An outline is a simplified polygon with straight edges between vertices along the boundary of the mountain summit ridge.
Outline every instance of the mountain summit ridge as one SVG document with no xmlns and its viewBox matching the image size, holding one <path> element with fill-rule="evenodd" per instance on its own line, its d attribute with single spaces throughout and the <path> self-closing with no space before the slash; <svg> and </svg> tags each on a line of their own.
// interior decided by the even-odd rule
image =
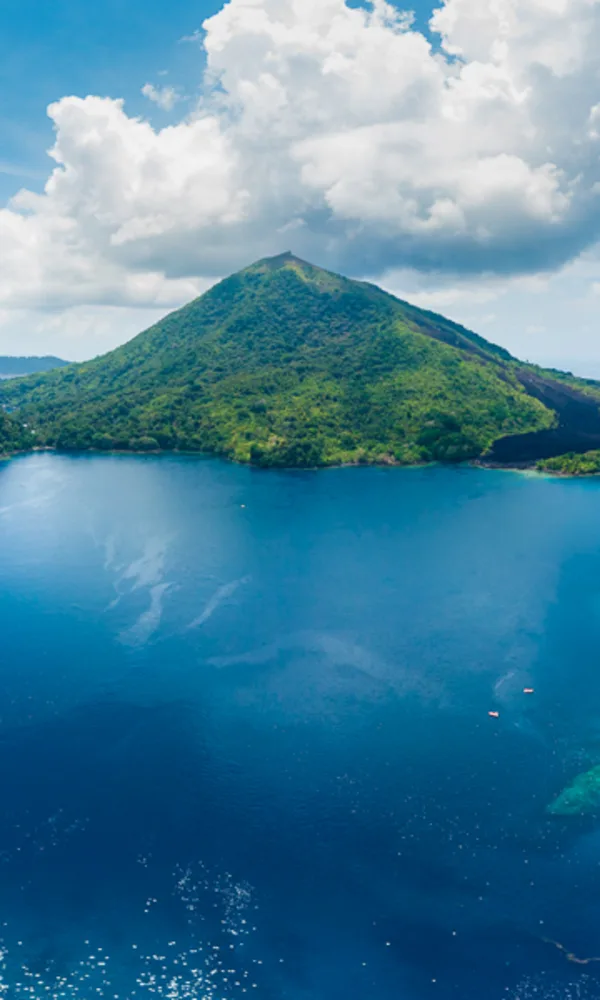
<svg viewBox="0 0 600 1000">
<path fill-rule="evenodd" d="M 315 266 L 288 252 L 258 261 L 215 285 L 207 292 L 113 352 L 89 362 L 0 386 L 0 404 L 36 428 L 36 444 L 66 449 L 205 452 L 264 466 L 300 467 L 338 464 L 460 461 L 494 453 L 499 446 L 517 451 L 524 441 L 530 449 L 558 455 L 558 432 L 571 443 L 600 441 L 600 386 L 522 364 L 504 350 L 456 323 L 402 301 L 373 284 L 353 280 Z"/>
</svg>

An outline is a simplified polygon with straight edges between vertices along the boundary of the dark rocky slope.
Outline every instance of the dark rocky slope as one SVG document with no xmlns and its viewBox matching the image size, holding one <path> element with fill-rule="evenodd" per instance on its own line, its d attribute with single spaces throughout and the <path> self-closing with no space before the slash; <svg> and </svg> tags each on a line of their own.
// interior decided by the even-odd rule
<svg viewBox="0 0 600 1000">
<path fill-rule="evenodd" d="M 588 395 L 581 391 L 533 372 L 521 371 L 518 377 L 527 392 L 557 414 L 557 427 L 540 431 L 503 437 L 494 443 L 489 454 L 489 461 L 501 464 L 527 464 L 572 452 L 580 454 L 600 448 L 600 414 L 599 401 L 597 395 Z"/>
</svg>

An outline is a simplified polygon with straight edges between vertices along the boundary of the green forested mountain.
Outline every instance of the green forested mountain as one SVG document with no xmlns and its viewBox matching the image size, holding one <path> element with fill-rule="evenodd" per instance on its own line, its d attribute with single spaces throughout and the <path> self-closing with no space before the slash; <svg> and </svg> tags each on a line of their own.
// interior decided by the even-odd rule
<svg viewBox="0 0 600 1000">
<path fill-rule="evenodd" d="M 103 358 L 0 385 L 0 402 L 13 418 L 34 428 L 36 443 L 65 449 L 182 450 L 212 453 L 262 465 L 299 466 L 365 462 L 459 461 L 489 452 L 500 461 L 515 460 L 505 450 L 532 452 L 525 460 L 600 446 L 600 386 L 520 364 L 505 351 L 444 318 L 415 308 L 370 285 L 336 276 L 286 254 L 256 264 L 218 284 L 206 294 Z"/>
</svg>

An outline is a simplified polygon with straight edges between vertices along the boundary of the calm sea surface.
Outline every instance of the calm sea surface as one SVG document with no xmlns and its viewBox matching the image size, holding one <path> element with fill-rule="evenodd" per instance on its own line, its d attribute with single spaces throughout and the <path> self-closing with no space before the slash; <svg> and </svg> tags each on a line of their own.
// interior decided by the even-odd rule
<svg viewBox="0 0 600 1000">
<path fill-rule="evenodd" d="M 0 995 L 12 998 L 239 998 L 244 994 L 265 1000 L 502 1000 L 600 998 L 600 963 L 571 961 L 600 957 L 600 823 L 548 819 L 544 808 L 574 775 L 600 762 L 600 481 L 558 481 L 470 469 L 350 470 L 298 473 L 259 472 L 214 461 L 176 458 L 64 457 L 37 455 L 0 465 Z"/>
</svg>

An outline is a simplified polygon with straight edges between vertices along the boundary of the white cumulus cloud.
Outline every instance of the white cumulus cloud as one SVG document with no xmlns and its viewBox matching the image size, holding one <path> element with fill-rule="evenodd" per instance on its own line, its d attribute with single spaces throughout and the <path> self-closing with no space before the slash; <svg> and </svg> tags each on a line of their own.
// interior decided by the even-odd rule
<svg viewBox="0 0 600 1000">
<path fill-rule="evenodd" d="M 180 96 L 175 88 L 171 86 L 157 87 L 150 83 L 146 83 L 142 88 L 141 93 L 163 110 L 168 111 L 172 110 L 177 102 L 180 100 Z"/>
<path fill-rule="evenodd" d="M 432 18 L 436 46 L 399 10 L 380 0 L 365 9 L 350 8 L 344 0 L 231 0 L 202 26 L 205 68 L 196 108 L 182 120 L 157 131 L 148 121 L 128 115 L 120 99 L 64 97 L 48 109 L 57 134 L 51 155 L 56 164 L 41 195 L 22 190 L 0 213 L 0 309 L 58 309 L 89 306 L 152 308 L 182 302 L 199 281 L 227 273 L 261 255 L 289 249 L 325 265 L 372 276 L 403 267 L 434 275 L 518 275 L 563 266 L 600 240 L 600 78 L 596 67 L 600 38 L 600 0 L 446 0 Z M 167 109 L 174 107 L 175 90 L 145 85 L 146 97 Z"/>
</svg>

